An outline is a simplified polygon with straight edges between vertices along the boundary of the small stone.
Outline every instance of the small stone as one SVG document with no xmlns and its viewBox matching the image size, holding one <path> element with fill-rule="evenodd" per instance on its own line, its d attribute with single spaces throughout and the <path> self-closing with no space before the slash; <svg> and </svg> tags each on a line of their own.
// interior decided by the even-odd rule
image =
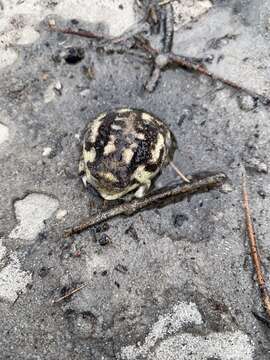
<svg viewBox="0 0 270 360">
<path fill-rule="evenodd" d="M 264 200 L 266 197 L 266 192 L 263 190 L 262 189 L 258 190 L 259 197 L 260 195 Z"/>
<path fill-rule="evenodd" d="M 90 96 L 90 89 L 86 89 L 82 91 L 81 90 L 80 94 L 82 97 L 86 97 Z"/>
<path fill-rule="evenodd" d="M 0 123 L 0 145 L 4 142 L 8 140 L 9 136 L 9 131 L 8 127 Z"/>
<path fill-rule="evenodd" d="M 227 182 L 223 184 L 220 189 L 221 191 L 221 192 L 225 193 L 229 193 L 233 191 L 234 190 L 231 184 Z"/>
<path fill-rule="evenodd" d="M 59 220 L 63 219 L 67 214 L 68 213 L 67 210 L 63 209 L 59 209 L 56 214 L 56 218 Z"/>
<path fill-rule="evenodd" d="M 258 171 L 258 172 L 267 174 L 268 172 L 268 167 L 265 163 L 261 162 L 260 162 L 257 167 Z"/>
<path fill-rule="evenodd" d="M 238 98 L 238 103 L 241 110 L 246 111 L 250 111 L 256 108 L 257 104 L 257 100 L 251 96 L 249 95 L 240 95 Z"/>
<path fill-rule="evenodd" d="M 46 157 L 50 155 L 52 151 L 52 148 L 50 147 L 45 147 L 43 150 L 42 156 Z"/>
<path fill-rule="evenodd" d="M 73 136 L 78 140 L 80 140 L 80 134 L 77 133 Z"/>
<path fill-rule="evenodd" d="M 43 73 L 41 77 L 43 81 L 47 81 L 49 77 L 48 73 Z"/>
<path fill-rule="evenodd" d="M 100 238 L 98 239 L 98 243 L 102 246 L 104 246 L 110 243 L 111 241 L 110 237 L 106 234 L 102 234 Z"/>
<path fill-rule="evenodd" d="M 56 81 L 54 85 L 54 90 L 58 93 L 56 94 L 62 95 L 62 92 L 63 86 L 60 81 Z"/>
<path fill-rule="evenodd" d="M 49 27 L 55 27 L 56 23 L 54 19 L 50 19 L 48 22 Z"/>
<path fill-rule="evenodd" d="M 252 158 L 247 161 L 247 165 L 246 165 L 248 169 L 254 170 L 259 173 L 262 173 L 267 174 L 268 172 L 268 168 L 267 164 L 262 161 L 261 160 L 256 158 Z"/>
</svg>

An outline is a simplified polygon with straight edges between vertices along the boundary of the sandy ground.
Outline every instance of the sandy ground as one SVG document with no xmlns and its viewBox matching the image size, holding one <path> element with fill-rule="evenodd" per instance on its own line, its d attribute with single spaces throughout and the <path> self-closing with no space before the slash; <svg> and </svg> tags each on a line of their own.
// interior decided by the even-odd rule
<svg viewBox="0 0 270 360">
<path fill-rule="evenodd" d="M 143 18 L 142 1 L 122 0 L 0 0 L 0 298 L 0 359 L 46 359 L 197 360 L 265 360 L 270 358 L 269 327 L 253 314 L 263 314 L 251 264 L 244 228 L 240 186 L 241 166 L 246 166 L 253 214 L 267 280 L 269 280 L 270 254 L 269 246 L 270 190 L 268 169 L 270 148 L 269 106 L 255 98 L 183 69 L 169 69 L 164 72 L 156 89 L 151 95 L 142 88 L 150 72 L 150 66 L 144 58 L 124 52 L 106 52 L 96 48 L 89 40 L 48 31 L 48 23 L 63 27 L 80 27 L 112 36 L 118 35 Z M 112 220 L 103 226 L 68 239 L 63 238 L 63 228 L 97 211 L 103 201 L 84 189 L 78 174 L 81 137 L 86 124 L 100 112 L 122 106 L 137 107 L 153 112 L 166 121 L 175 135 L 178 145 L 174 160 L 185 174 L 223 170 L 230 179 L 223 189 L 201 194 L 179 203 Z M 255 0 L 215 1 L 173 1 L 175 17 L 174 51 L 183 55 L 203 58 L 208 69 L 261 95 L 270 96 L 269 72 L 270 2 Z M 79 47 L 84 56 L 75 64 L 69 64 L 63 57 L 69 47 Z M 161 187 L 175 178 L 174 170 L 167 168 L 155 183 Z M 82 284 L 88 284 L 68 299 L 57 303 L 52 302 Z M 110 240 L 104 245 L 104 235 Z M 89 68 L 95 76 L 89 77 Z"/>
</svg>

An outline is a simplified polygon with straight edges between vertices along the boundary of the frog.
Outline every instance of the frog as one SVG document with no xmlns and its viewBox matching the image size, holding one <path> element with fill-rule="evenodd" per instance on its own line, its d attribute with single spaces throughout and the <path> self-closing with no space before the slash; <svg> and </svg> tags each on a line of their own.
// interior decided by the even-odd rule
<svg viewBox="0 0 270 360">
<path fill-rule="evenodd" d="M 95 118 L 89 121 L 84 134 L 82 146 L 82 152 L 79 167 L 79 173 L 85 186 L 91 185 L 104 200 L 113 200 L 129 198 L 142 198 L 147 194 L 153 181 L 162 170 L 170 161 L 176 146 L 176 141 L 171 131 L 164 121 L 150 112 L 133 108 L 117 108 L 100 114 Z"/>
</svg>

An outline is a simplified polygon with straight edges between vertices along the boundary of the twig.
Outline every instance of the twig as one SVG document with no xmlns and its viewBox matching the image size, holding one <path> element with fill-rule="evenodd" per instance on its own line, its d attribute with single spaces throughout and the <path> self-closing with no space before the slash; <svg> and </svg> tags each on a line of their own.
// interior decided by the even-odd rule
<svg viewBox="0 0 270 360">
<path fill-rule="evenodd" d="M 257 279 L 257 281 L 260 292 L 262 302 L 268 316 L 270 317 L 270 298 L 268 290 L 266 286 L 265 280 L 262 268 L 261 259 L 258 249 L 257 244 L 256 236 L 251 215 L 251 211 L 249 206 L 249 202 L 247 190 L 246 185 L 246 176 L 243 172 L 242 180 L 243 204 L 245 215 L 246 228 L 249 240 L 250 252 L 252 259 Z"/>
<path fill-rule="evenodd" d="M 217 187 L 224 183 L 226 177 L 223 173 L 219 173 L 206 177 L 202 178 L 191 183 L 183 185 L 178 184 L 161 190 L 161 191 L 151 194 L 141 199 L 137 199 L 121 204 L 103 212 L 98 213 L 92 216 L 87 220 L 85 222 L 67 229 L 64 232 L 64 238 L 80 232 L 97 224 L 108 220 L 119 215 L 130 215 L 142 209 L 155 205 L 165 206 L 165 200 L 171 199 L 174 201 L 180 201 L 187 196 L 199 192 L 204 192 Z"/>
<path fill-rule="evenodd" d="M 101 40 L 112 40 L 112 38 L 106 37 L 102 35 L 90 31 L 80 30 L 73 30 L 69 28 L 65 29 L 55 28 L 57 27 L 52 27 L 51 26 L 50 31 L 62 33 L 67 34 L 74 35 L 87 38 Z"/>
<path fill-rule="evenodd" d="M 199 64 L 195 64 L 191 62 L 187 61 L 187 59 L 173 53 L 169 53 L 169 62 L 173 65 L 178 65 L 187 69 L 190 70 L 194 71 L 207 76 L 214 80 L 219 81 L 226 85 L 231 87 L 239 91 L 242 91 L 253 97 L 257 98 L 264 104 L 269 104 L 270 102 L 270 98 L 267 97 L 263 95 L 257 93 L 238 84 L 232 81 L 225 79 L 222 77 L 214 74 L 208 71 L 203 65 Z"/>
<path fill-rule="evenodd" d="M 58 303 L 73 295 L 75 293 L 79 291 L 88 285 L 86 284 L 88 283 L 84 284 L 81 286 L 71 291 L 63 296 L 56 300 L 53 300 L 52 304 L 53 302 L 53 304 Z"/>
<path fill-rule="evenodd" d="M 165 8 L 166 12 L 165 17 L 164 28 L 165 26 L 164 33 L 164 46 L 162 51 L 163 53 L 167 53 L 171 52 L 173 43 L 174 31 L 174 22 L 173 9 L 171 4 L 167 4 Z"/>
<path fill-rule="evenodd" d="M 163 56 L 167 56 L 167 62 L 163 60 L 164 63 L 163 66 L 164 67 L 168 65 L 177 65 L 179 66 L 206 76 L 216 81 L 219 81 L 226 85 L 231 87 L 239 91 L 243 91 L 249 95 L 258 99 L 264 104 L 270 104 L 270 98 L 263 95 L 259 94 L 236 83 L 232 81 L 225 79 L 222 77 L 214 74 L 207 70 L 203 65 L 194 63 L 190 61 L 188 61 L 186 57 L 183 57 L 171 52 Z M 154 57 L 159 57 L 159 52 L 150 45 L 148 41 L 144 41 L 143 37 L 137 37 L 136 40 L 138 46 L 146 51 Z"/>
<path fill-rule="evenodd" d="M 165 68 L 168 65 L 176 65 L 209 77 L 214 80 L 219 81 L 226 85 L 243 92 L 257 99 L 266 105 L 270 104 L 270 98 L 264 95 L 257 93 L 230 80 L 224 79 L 223 77 L 214 74 L 207 70 L 203 65 L 194 63 L 190 61 L 188 61 L 186 57 L 180 56 L 170 51 L 173 39 L 173 34 L 172 11 L 171 0 L 160 1 L 159 5 L 166 5 L 167 20 L 165 20 L 164 45 L 164 53 L 162 50 L 161 53 L 152 47 L 147 40 L 138 35 L 144 30 L 143 25 L 143 18 L 138 27 L 138 31 L 136 32 L 136 26 L 132 27 L 132 31 L 125 32 L 120 36 L 114 38 L 101 35 L 93 32 L 81 30 L 76 31 L 71 29 L 60 29 L 52 26 L 49 31 L 53 31 L 99 40 L 111 41 L 112 45 L 127 40 L 127 35 L 134 39 L 138 47 L 151 54 L 155 62 L 154 65 L 154 70 L 150 79 L 146 85 L 146 89 L 152 92 L 157 84 L 160 76 L 160 70 Z M 161 65 L 158 61 L 162 58 L 163 63 Z M 168 56 L 165 62 L 164 60 L 164 56 Z"/>
<path fill-rule="evenodd" d="M 187 178 L 174 163 L 171 160 L 170 164 L 171 166 L 181 179 L 185 181 L 186 183 L 190 183 L 190 180 L 188 179 Z"/>
</svg>

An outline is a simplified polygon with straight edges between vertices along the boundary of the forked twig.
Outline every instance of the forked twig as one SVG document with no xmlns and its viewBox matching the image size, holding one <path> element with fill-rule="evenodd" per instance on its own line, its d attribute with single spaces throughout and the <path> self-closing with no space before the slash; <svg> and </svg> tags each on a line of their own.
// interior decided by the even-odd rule
<svg viewBox="0 0 270 360">
<path fill-rule="evenodd" d="M 79 287 L 69 292 L 63 296 L 56 300 L 53 300 L 52 302 L 53 304 L 58 303 L 62 301 L 71 296 L 82 289 L 88 285 L 86 284 L 84 284 Z"/>
<path fill-rule="evenodd" d="M 107 210 L 94 215 L 84 222 L 80 224 L 64 230 L 64 238 L 80 232 L 95 225 L 108 220 L 119 215 L 130 215 L 142 209 L 155 205 L 164 205 L 165 200 L 171 199 L 174 201 L 180 201 L 184 198 L 192 194 L 200 192 L 204 192 L 217 187 L 223 184 L 226 178 L 226 175 L 222 173 L 218 173 L 213 175 L 196 180 L 194 182 L 182 185 L 176 184 L 178 185 L 171 186 L 149 195 L 141 199 L 135 199 L 129 202 L 124 203 Z"/>
<path fill-rule="evenodd" d="M 246 184 L 246 176 L 243 172 L 242 179 L 243 205 L 245 214 L 246 229 L 249 241 L 250 251 L 257 279 L 257 281 L 260 292 L 261 299 L 266 312 L 270 318 L 270 298 L 269 293 L 267 288 L 262 268 L 261 258 L 258 250 L 256 236 L 251 215 L 251 211 L 249 206 L 249 202 L 247 189 Z"/>
<path fill-rule="evenodd" d="M 170 52 L 163 55 L 163 67 L 170 65 L 176 65 L 185 69 L 193 71 L 206 76 L 216 81 L 219 81 L 226 85 L 239 91 L 242 91 L 249 95 L 258 99 L 264 104 L 270 104 L 270 98 L 263 95 L 259 94 L 236 83 L 230 80 L 224 79 L 224 78 L 209 71 L 201 64 L 197 64 L 187 60 L 187 58 L 173 53 L 174 52 Z M 159 52 L 150 45 L 148 41 L 144 41 L 143 37 L 136 37 L 136 41 L 138 46 L 145 51 L 147 51 L 150 55 L 154 57 L 158 57 Z"/>
<path fill-rule="evenodd" d="M 245 93 L 259 100 L 266 105 L 270 104 L 270 98 L 264 95 L 255 92 L 232 81 L 226 79 L 209 71 L 202 65 L 193 63 L 186 58 L 170 51 L 172 45 L 173 39 L 172 8 L 169 0 L 164 0 L 159 3 L 160 6 L 165 5 L 168 11 L 167 12 L 166 25 L 168 29 L 165 29 L 165 40 L 164 51 L 160 52 L 150 46 L 149 42 L 145 42 L 143 38 L 138 36 L 143 28 L 139 28 L 137 34 L 132 32 L 130 38 L 133 38 L 136 42 L 136 46 L 151 54 L 154 61 L 154 70 L 151 75 L 150 78 L 146 84 L 146 89 L 150 92 L 154 91 L 159 79 L 161 73 L 161 69 L 163 69 L 168 65 L 175 65 L 195 72 L 208 77 L 214 80 L 219 81 L 228 86 Z M 98 34 L 94 32 L 82 30 L 61 29 L 54 27 L 50 27 L 50 31 L 73 35 L 93 39 L 100 41 L 109 41 L 113 44 L 116 44 L 122 41 L 127 40 L 126 33 L 117 37 L 110 37 Z M 167 59 L 163 58 L 163 62 L 161 65 L 159 62 L 160 55 L 165 55 L 166 53 Z"/>
</svg>

